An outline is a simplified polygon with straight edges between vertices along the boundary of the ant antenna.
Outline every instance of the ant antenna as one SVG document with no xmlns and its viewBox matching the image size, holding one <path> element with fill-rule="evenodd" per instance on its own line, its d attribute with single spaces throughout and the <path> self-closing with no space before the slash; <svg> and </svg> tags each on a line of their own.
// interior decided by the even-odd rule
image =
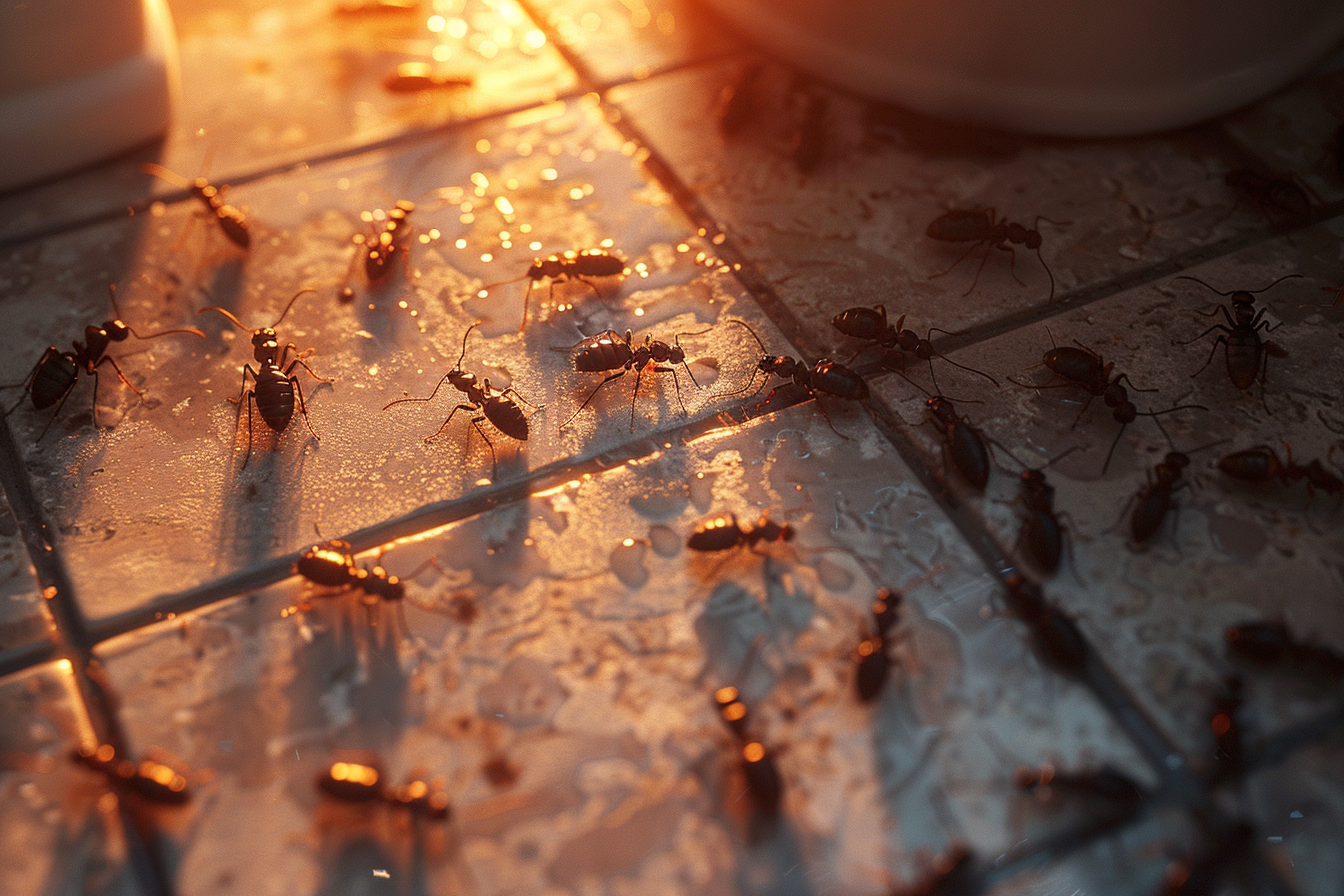
<svg viewBox="0 0 1344 896">
<path fill-rule="evenodd" d="M 478 326 L 479 320 L 470 325 L 464 334 L 462 342 L 462 349 L 454 369 L 461 370 L 461 364 L 465 357 L 466 345 L 470 332 Z"/>
<path fill-rule="evenodd" d="M 215 311 L 225 316 L 240 329 L 251 333 L 252 329 L 246 326 L 233 314 L 224 308 L 215 306 L 199 309 L 198 314 L 208 311 Z M 293 296 L 279 317 L 271 327 L 277 326 L 282 321 L 299 297 L 304 294 L 316 292 L 315 288 L 304 288 Z"/>
<path fill-rule="evenodd" d="M 143 163 L 141 167 L 142 172 L 156 177 L 181 189 L 189 189 L 192 185 L 191 181 L 160 165 L 153 163 Z"/>
<path fill-rule="evenodd" d="M 1252 294 L 1257 294 L 1267 290 L 1287 279 L 1298 278 L 1302 278 L 1304 275 L 1293 273 L 1279 278 L 1268 285 L 1259 289 L 1253 290 L 1234 290 L 1225 292 L 1219 291 L 1205 282 L 1195 277 L 1184 275 L 1179 276 L 1172 279 L 1182 279 L 1191 280 L 1204 286 L 1219 295 L 1224 297 L 1232 295 L 1239 292 L 1244 292 Z"/>
<path fill-rule="evenodd" d="M 1000 386 L 999 381 L 990 375 L 982 371 L 962 365 L 952 360 L 940 352 L 937 352 L 938 357 L 950 364 L 961 369 L 976 373 L 990 380 L 996 386 Z M 929 336 L 935 331 L 949 335 L 958 335 L 966 331 L 948 331 L 944 329 L 935 327 L 930 327 L 926 336 L 926 343 Z M 930 359 L 930 369 L 932 377 L 932 365 Z"/>
<path fill-rule="evenodd" d="M 761 350 L 762 358 L 771 357 L 769 352 L 753 329 L 744 321 L 731 317 L 726 323 L 735 323 L 746 329 L 757 343 Z M 756 376 L 759 371 L 759 367 L 755 367 L 752 371 L 749 381 L 743 388 L 725 393 L 721 397 L 730 397 L 747 392 L 755 382 Z M 767 374 L 765 380 L 756 392 L 760 391 L 769 380 L 769 375 Z"/>
<path fill-rule="evenodd" d="M 123 323 L 125 330 L 136 338 L 141 340 L 156 338 L 160 336 L 178 333 L 188 333 L 197 335 L 204 338 L 205 334 L 200 330 L 193 328 L 181 328 L 169 329 L 142 336 L 131 327 Z M 116 300 L 116 287 L 114 283 L 108 283 L 109 293 L 114 312 L 120 322 L 121 313 Z"/>
<path fill-rule="evenodd" d="M 674 344 L 680 349 L 680 335 L 697 336 L 709 332 L 713 326 L 697 331 L 674 334 Z M 688 364 L 683 358 L 682 364 L 688 375 L 697 389 L 701 389 Z"/>
</svg>

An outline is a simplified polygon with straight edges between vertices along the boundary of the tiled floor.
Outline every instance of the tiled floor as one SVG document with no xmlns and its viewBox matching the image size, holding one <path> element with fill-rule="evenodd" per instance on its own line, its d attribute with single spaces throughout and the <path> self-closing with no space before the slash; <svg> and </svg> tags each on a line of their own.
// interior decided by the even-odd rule
<svg viewBox="0 0 1344 896">
<path fill-rule="evenodd" d="M 1282 620 L 1302 638 L 1344 653 L 1343 302 L 1344 173 L 1338 167 L 1342 55 L 1260 105 L 1188 131 L 1130 140 L 1070 142 L 971 132 L 829 93 L 821 164 L 804 175 L 790 158 L 791 74 L 766 67 L 751 127 L 726 139 L 716 123 L 720 93 L 755 56 L 690 3 L 434 0 L 410 14 L 334 15 L 334 4 L 186 1 L 174 5 L 184 58 L 184 108 L 164 145 L 0 199 L 3 382 L 18 384 L 50 343 L 62 349 L 113 314 L 107 284 L 138 335 L 195 326 L 205 333 L 121 342 L 111 350 L 139 397 L 103 365 L 97 397 L 83 375 L 54 419 L 11 387 L 0 441 L 2 602 L 0 609 L 0 874 L 6 894 L 730 894 L 876 894 L 919 882 L 950 849 L 969 849 L 969 871 L 937 892 L 1150 894 L 1184 861 L 1218 876 L 1205 892 L 1337 895 L 1344 885 L 1341 675 L 1324 665 L 1269 670 L 1230 658 L 1223 631 L 1245 620 Z M 296 368 L 309 413 L 278 435 L 254 418 L 251 452 L 235 406 L 250 336 L 206 306 L 224 307 L 248 328 L 272 325 L 327 384 Z M 342 804 L 313 786 L 330 762 L 377 757 L 392 784 L 414 775 L 442 781 L 454 803 L 451 821 L 433 821 L 385 802 Z M 1213 342 L 1217 291 L 1256 290 L 1296 273 L 1254 297 L 1275 343 L 1264 388 L 1237 391 Z M 460 369 L 514 390 L 529 422 L 525 445 L 483 421 L 497 459 L 462 414 L 426 444 L 463 393 L 384 408 L 397 398 L 426 396 L 460 357 Z M 682 345 L 687 366 L 597 388 L 603 374 L 574 371 L 566 350 L 605 328 Z M 942 359 L 894 373 L 830 323 L 844 308 L 880 304 L 921 334 L 940 327 Z M 407 579 L 402 603 L 305 584 L 290 571 L 317 531 Z M 747 389 L 763 352 L 854 365 L 872 390 L 867 403 Z M 75 746 L 105 743 L 180 766 L 194 795 L 182 807 L 160 805 L 71 760 Z M 978 206 L 1040 229 L 1042 250 L 968 257 L 924 232 L 945 210 Z M 719 719 L 711 694 L 737 685 L 784 784 L 777 817 L 753 810 L 733 731 Z M 1066 531 L 1061 568 L 1050 576 L 1021 557 L 1019 475 L 1046 469 Z M 853 656 L 880 586 L 905 588 L 887 686 L 872 704 L 856 698 Z M 1122 430 L 1109 407 L 1041 367 L 1050 346 L 1087 345 L 1123 374 L 1139 417 Z M 180 191 L 140 172 L 144 161 L 228 182 L 251 227 L 251 248 L 239 250 Z M 1085 639 L 1070 668 L 1008 612 L 1005 582 L 1024 571 Z M 1145 791 L 1135 810 L 1094 795 L 1017 788 L 1015 770 L 1048 762 L 1063 772 L 1118 769 Z M 1171 449 L 1190 453 L 1173 511 L 1146 546 L 1131 542 L 1127 506 Z M 938 388 L 987 440 L 994 462 L 983 495 L 969 485 L 925 407 Z M 794 540 L 704 555 L 685 546 L 698 522 L 723 513 L 754 521 L 764 512 L 795 529 Z M 1234 483 L 1217 459 L 1260 444 L 1323 464 L 1315 483 Z M 1294 172 L 1315 196 L 1305 216 L 1237 200 L 1223 175 L 1241 169 Z M 384 282 L 370 283 L 355 255 L 398 198 L 416 201 L 411 239 Z M 628 260 L 628 277 L 528 285 L 534 256 L 606 247 Z M 379 84 L 396 63 L 433 60 L 472 85 L 396 95 Z M 1217 759 L 1212 716 L 1240 675 L 1242 762 Z"/>
</svg>

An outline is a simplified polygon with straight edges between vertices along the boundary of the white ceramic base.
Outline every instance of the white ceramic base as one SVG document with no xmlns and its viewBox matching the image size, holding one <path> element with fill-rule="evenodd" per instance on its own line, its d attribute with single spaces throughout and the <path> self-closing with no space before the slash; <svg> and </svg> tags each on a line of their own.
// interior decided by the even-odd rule
<svg viewBox="0 0 1344 896">
<path fill-rule="evenodd" d="M 0 52 L 5 52 L 13 68 L 0 70 L 0 189 L 11 189 L 102 159 L 165 134 L 178 87 L 177 48 L 166 0 L 135 0 L 129 10 L 97 0 L 82 4 L 77 16 L 60 3 L 33 4 L 27 17 L 11 11 L 0 16 Z M 100 45 L 101 65 L 89 69 L 78 39 L 56 46 L 37 44 L 63 40 L 59 26 L 100 29 L 106 16 L 117 14 L 143 26 L 120 30 L 120 46 Z M 15 58 L 40 52 L 45 63 L 39 73 L 31 65 L 21 69 L 14 63 Z M 103 35 L 118 35 L 118 28 L 104 28 Z M 33 21 L 39 13 L 46 21 Z"/>
<path fill-rule="evenodd" d="M 1176 128 L 1215 116 L 1266 95 L 1305 71 L 1344 37 L 1344 4 L 1330 0 L 1100 0 L 1017 0 L 993 5 L 980 0 L 870 0 L 825 4 L 805 0 L 704 0 L 769 51 L 822 78 L 864 95 L 951 120 L 1008 129 L 1077 137 L 1121 136 Z"/>
</svg>

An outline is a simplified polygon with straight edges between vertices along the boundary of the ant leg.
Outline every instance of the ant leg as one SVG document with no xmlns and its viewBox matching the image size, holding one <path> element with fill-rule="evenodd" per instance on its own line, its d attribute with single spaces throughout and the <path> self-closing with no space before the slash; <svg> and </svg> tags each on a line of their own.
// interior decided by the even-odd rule
<svg viewBox="0 0 1344 896">
<path fill-rule="evenodd" d="M 635 416 L 635 411 L 638 391 L 643 371 L 643 366 L 636 368 L 636 378 L 632 393 L 631 410 L 630 431 L 634 432 Z M 656 367 L 653 369 L 657 370 L 660 369 Z"/>
<path fill-rule="evenodd" d="M 334 378 L 327 378 L 316 374 L 302 358 L 296 357 L 284 371 L 285 375 L 293 379 L 297 379 L 291 375 L 293 370 L 296 365 L 302 366 L 313 378 L 319 382 L 329 384 L 334 382 Z M 285 353 L 287 353 L 290 347 L 298 347 L 291 343 L 286 346 Z"/>
<path fill-rule="evenodd" d="M 1010 274 L 1019 285 L 1027 285 L 1015 274 L 1015 251 L 1011 245 L 996 245 L 995 248 L 1008 251 L 1010 254 Z"/>
<path fill-rule="evenodd" d="M 316 441 L 321 441 L 311 426 L 311 423 L 307 413 L 304 398 L 297 375 L 294 376 L 289 376 L 288 379 L 294 388 L 299 401 L 300 410 L 306 424 L 310 431 L 310 433 Z M 249 403 L 249 421 L 250 417 L 251 408 Z"/>
<path fill-rule="evenodd" d="M 1109 450 L 1100 475 L 1104 476 L 1120 439 L 1128 425 L 1127 423 L 1122 425 Z"/>
<path fill-rule="evenodd" d="M 10 388 L 19 387 L 23 389 L 17 403 L 4 413 L 6 417 L 18 408 L 29 394 L 29 388 L 39 368 L 54 354 L 59 355 L 54 348 L 50 346 L 21 383 L 0 386 L 0 388 Z"/>
<path fill-rule="evenodd" d="M 245 364 L 242 376 L 242 382 L 239 395 L 235 398 L 228 398 L 227 400 L 232 403 L 238 404 L 242 401 L 245 394 L 248 394 L 247 381 L 248 374 L 251 374 L 255 383 L 256 377 L 256 373 L 252 368 L 250 364 Z M 241 412 L 241 404 L 239 409 Z"/>
<path fill-rule="evenodd" d="M 587 397 L 575 412 L 560 425 L 561 430 L 568 425 L 588 404 L 598 392 L 602 388 L 609 383 L 624 376 L 631 369 L 627 367 L 619 372 L 606 377 Z"/>
<path fill-rule="evenodd" d="M 991 243 L 987 248 L 971 285 L 963 295 L 968 296 L 975 288 L 978 283 L 978 279 L 981 274 L 989 256 L 995 247 Z"/>
<path fill-rule="evenodd" d="M 60 411 L 73 389 L 73 383 L 71 389 L 67 389 L 65 393 L 61 398 L 55 410 L 40 434 L 37 441 L 40 442 L 54 421 L 59 415 Z M 95 428 L 96 426 L 96 417 L 95 419 Z"/>
<path fill-rule="evenodd" d="M 481 422 L 487 419 L 483 414 L 472 419 L 471 424 L 485 442 L 490 452 L 492 460 L 492 481 L 497 480 L 497 457 L 492 443 L 480 425 Z"/>
<path fill-rule="evenodd" d="M 522 312 L 522 318 L 517 333 L 521 335 L 524 331 L 527 319 L 530 296 L 531 292 L 537 281 L 534 279 L 530 279 L 529 284 L 525 293 Z M 551 286 L 551 290 L 553 294 L 554 280 L 552 277 Z"/>
<path fill-rule="evenodd" d="M 1216 352 L 1218 345 L 1221 344 L 1227 349 L 1228 343 L 1226 336 L 1220 335 L 1214 342 L 1211 348 L 1210 354 L 1203 365 L 1195 373 L 1191 375 L 1191 379 L 1197 376 L 1205 369 L 1209 366 Z M 1220 325 L 1216 325 L 1216 329 L 1223 329 Z"/>
<path fill-rule="evenodd" d="M 466 410 L 473 413 L 479 409 L 474 405 L 458 404 L 435 432 L 423 440 L 425 444 L 429 444 L 443 432 L 449 425 L 456 412 L 460 410 Z"/>
<path fill-rule="evenodd" d="M 252 440 L 253 436 L 252 427 L 252 407 L 254 396 L 253 390 L 246 390 L 248 416 L 247 437 L 247 448 L 244 463 L 242 469 L 245 469 L 250 459 L 252 451 Z M 235 426 L 235 437 L 236 439 L 237 420 Z M 241 404 L 240 403 L 239 411 L 241 415 Z M 239 400 L 241 402 L 241 394 Z"/>
<path fill-rule="evenodd" d="M 1050 281 L 1050 291 L 1048 299 L 1048 305 L 1053 303 L 1053 297 L 1055 290 L 1055 283 L 1052 272 L 1044 260 L 1039 248 L 1036 251 L 1039 260 L 1046 271 Z"/>
<path fill-rule="evenodd" d="M 443 384 L 448 381 L 452 373 L 444 375 L 436 385 L 430 395 L 424 398 L 411 397 L 395 400 L 384 406 L 382 410 L 386 410 L 395 405 L 407 402 L 427 402 L 433 399 Z"/>
<path fill-rule="evenodd" d="M 1070 427 L 1071 430 L 1075 428 L 1083 415 L 1090 406 L 1091 401 L 1096 397 L 1090 394 L 1088 399 L 1085 403 L 1073 422 Z M 1059 384 L 1062 385 L 1078 385 L 1075 383 L 1068 383 L 1066 384 Z"/>
<path fill-rule="evenodd" d="M 499 392 L 501 397 L 506 396 L 512 396 L 535 410 L 543 408 L 545 406 L 534 405 L 526 399 L 511 386 Z"/>
<path fill-rule="evenodd" d="M 970 255 L 976 249 L 985 242 L 983 241 L 977 241 L 965 252 L 948 268 L 936 274 L 930 276 L 928 279 L 935 279 L 949 273 Z"/>
<path fill-rule="evenodd" d="M 1221 330 L 1225 333 L 1231 333 L 1232 330 L 1221 324 L 1215 324 L 1197 336 L 1190 340 L 1182 342 L 1173 341 L 1173 344 L 1182 346 L 1192 344 L 1198 341 L 1216 330 Z"/>
<path fill-rule="evenodd" d="M 109 363 L 113 368 L 124 385 L 138 396 L 143 398 L 143 393 L 131 384 L 112 357 L 106 355 L 95 364 L 95 369 L 105 363 Z M 96 400 L 97 377 L 95 372 L 95 398 Z"/>
</svg>

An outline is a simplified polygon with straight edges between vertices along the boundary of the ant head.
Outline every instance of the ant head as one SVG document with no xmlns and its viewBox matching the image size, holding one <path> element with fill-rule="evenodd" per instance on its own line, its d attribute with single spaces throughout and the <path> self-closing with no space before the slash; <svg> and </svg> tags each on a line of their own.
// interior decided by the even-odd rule
<svg viewBox="0 0 1344 896">
<path fill-rule="evenodd" d="M 463 371 L 459 368 L 456 368 L 447 374 L 447 379 L 454 388 L 464 392 L 476 385 L 477 381 L 475 374 Z M 485 384 L 488 389 L 488 381 Z"/>
<path fill-rule="evenodd" d="M 675 364 L 685 362 L 685 354 L 684 349 L 678 344 L 667 347 L 667 357 L 669 362 Z"/>
<path fill-rule="evenodd" d="M 271 327 L 257 329 L 253 333 L 251 340 L 254 350 L 254 358 L 259 361 L 273 360 L 279 349 L 276 331 Z"/>
<path fill-rule="evenodd" d="M 457 372 L 461 372 L 461 364 L 465 356 L 467 341 L 470 334 L 480 322 L 478 321 L 470 325 L 464 334 L 462 342 L 462 348 L 459 357 L 454 366 L 453 371 Z"/>
</svg>

